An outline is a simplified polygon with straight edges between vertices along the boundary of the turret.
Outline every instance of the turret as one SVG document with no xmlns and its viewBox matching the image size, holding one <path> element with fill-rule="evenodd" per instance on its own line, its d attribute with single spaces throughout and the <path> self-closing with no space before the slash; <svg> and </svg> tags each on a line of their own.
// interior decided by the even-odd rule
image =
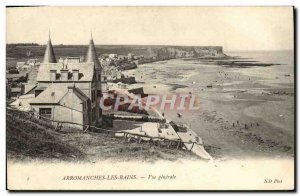
<svg viewBox="0 0 300 196">
<path fill-rule="evenodd" d="M 92 36 L 91 35 L 91 40 L 90 40 L 88 49 L 86 57 L 86 62 L 89 63 L 94 63 L 96 69 L 97 68 L 101 68 L 101 66 L 99 60 L 97 56 L 95 47 Z"/>
<path fill-rule="evenodd" d="M 44 63 L 57 63 L 53 48 L 51 41 L 50 34 L 49 32 L 49 39 L 47 43 L 46 50 L 44 56 L 43 64 Z"/>
<path fill-rule="evenodd" d="M 85 61 L 87 62 L 85 63 L 92 63 L 94 64 L 95 76 L 95 83 L 96 87 L 95 91 L 96 99 L 95 116 L 98 122 L 101 119 L 102 115 L 102 111 L 99 105 L 102 94 L 101 87 L 101 72 L 102 70 L 101 65 L 98 58 L 92 36 L 92 34 L 91 33 L 91 38 L 90 40 L 88 49 Z"/>
</svg>

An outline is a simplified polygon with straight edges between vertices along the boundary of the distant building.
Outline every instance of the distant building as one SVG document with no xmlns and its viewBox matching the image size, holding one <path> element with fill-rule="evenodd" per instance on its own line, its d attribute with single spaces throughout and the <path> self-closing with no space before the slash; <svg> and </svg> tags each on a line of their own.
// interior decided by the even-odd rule
<svg viewBox="0 0 300 196">
<path fill-rule="evenodd" d="M 100 63 L 102 67 L 108 66 L 110 66 L 114 65 L 114 61 L 113 60 L 109 58 L 104 58 L 106 59 L 102 59 L 101 58 Z"/>
<path fill-rule="evenodd" d="M 121 76 L 120 72 L 119 72 L 117 67 L 113 66 L 103 66 L 102 68 L 102 72 L 101 76 L 102 86 L 103 92 L 107 92 L 109 89 L 107 83 L 107 82 L 111 81 L 110 82 L 116 79 Z"/>
<path fill-rule="evenodd" d="M 19 96 L 19 98 L 12 102 L 10 105 L 11 106 L 20 110 L 24 111 L 28 111 L 32 108 L 31 107 L 29 103 L 33 100 L 35 99 L 35 98 L 34 94 L 29 94 L 27 95 L 23 95 Z"/>
<path fill-rule="evenodd" d="M 24 91 L 25 90 L 21 87 L 12 87 L 14 88 L 10 88 L 10 98 L 16 98 L 20 96 Z"/>
<path fill-rule="evenodd" d="M 137 65 L 143 64 L 144 63 L 144 59 L 136 59 L 138 60 L 133 60 L 133 62 Z"/>
<path fill-rule="evenodd" d="M 28 74 L 24 73 L 22 74 L 6 74 L 6 77 L 7 83 L 16 82 L 27 82 Z"/>
<path fill-rule="evenodd" d="M 16 67 L 18 70 L 22 70 L 25 65 L 26 67 L 26 63 L 24 62 L 18 62 L 16 63 Z"/>
<path fill-rule="evenodd" d="M 81 57 L 68 57 L 64 60 L 64 64 L 73 63 L 80 63 L 81 61 Z"/>
<path fill-rule="evenodd" d="M 30 59 L 26 62 L 17 62 L 16 66 L 17 70 L 28 70 L 34 67 L 35 66 L 39 65 L 41 63 L 36 59 Z"/>
<path fill-rule="evenodd" d="M 120 73 L 117 68 L 118 67 L 110 66 L 104 66 L 102 69 L 102 81 L 106 81 L 116 79 L 118 77 L 120 77 Z"/>
<path fill-rule="evenodd" d="M 41 63 L 37 60 L 39 59 L 29 59 L 26 64 L 32 67 L 40 64 Z"/>
<path fill-rule="evenodd" d="M 117 59 L 118 57 L 118 55 L 116 54 L 109 54 L 109 58 L 113 59 Z"/>
<path fill-rule="evenodd" d="M 134 60 L 134 55 L 131 53 L 129 53 L 128 56 L 128 60 L 130 61 Z"/>
</svg>

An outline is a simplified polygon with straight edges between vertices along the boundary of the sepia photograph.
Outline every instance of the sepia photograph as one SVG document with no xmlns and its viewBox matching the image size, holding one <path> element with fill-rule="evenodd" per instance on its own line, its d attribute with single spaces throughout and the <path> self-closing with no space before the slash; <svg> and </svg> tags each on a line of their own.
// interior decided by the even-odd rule
<svg viewBox="0 0 300 196">
<path fill-rule="evenodd" d="M 22 7 L 6 6 L 6 93 L 6 159 L 7 189 L 11 191 L 39 190 L 56 191 L 62 190 L 95 191 L 229 191 L 295 191 L 295 130 L 296 92 L 295 85 L 294 6 L 265 6 L 245 7 L 157 6 L 58 6 Z"/>
</svg>

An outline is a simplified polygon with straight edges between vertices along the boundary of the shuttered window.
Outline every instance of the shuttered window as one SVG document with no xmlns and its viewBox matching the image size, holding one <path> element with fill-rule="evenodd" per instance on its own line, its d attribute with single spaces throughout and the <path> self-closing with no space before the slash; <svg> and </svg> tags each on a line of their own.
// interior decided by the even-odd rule
<svg viewBox="0 0 300 196">
<path fill-rule="evenodd" d="M 52 117 L 52 109 L 50 108 L 39 108 L 39 114 L 41 117 L 39 118 L 45 117 L 43 118 L 51 119 Z"/>
</svg>

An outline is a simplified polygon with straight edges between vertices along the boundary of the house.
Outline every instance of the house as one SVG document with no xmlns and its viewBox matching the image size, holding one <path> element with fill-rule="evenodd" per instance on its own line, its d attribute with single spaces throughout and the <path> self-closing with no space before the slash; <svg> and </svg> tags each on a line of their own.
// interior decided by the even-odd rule
<svg viewBox="0 0 300 196">
<path fill-rule="evenodd" d="M 57 62 L 52 45 L 50 37 L 49 37 L 43 61 L 39 67 L 36 79 L 36 87 L 28 92 L 35 94 L 36 98 L 29 103 L 36 114 L 59 121 L 74 123 L 74 126 L 79 127 L 75 124 L 92 125 L 102 122 L 101 121 L 102 112 L 100 108 L 99 100 L 102 95 L 101 82 L 101 73 L 102 69 L 96 53 L 93 39 L 90 40 L 85 61 L 81 61 L 78 57 L 74 58 L 70 58 L 65 61 Z"/>
<path fill-rule="evenodd" d="M 24 62 L 18 62 L 16 63 L 16 67 L 18 70 L 22 70 L 25 65 L 26 67 L 26 63 Z"/>
<path fill-rule="evenodd" d="M 112 66 L 116 63 L 113 62 L 115 61 L 110 58 L 103 58 L 105 59 L 101 59 L 100 62 L 102 67 L 107 66 Z"/>
<path fill-rule="evenodd" d="M 38 59 L 30 59 L 26 62 L 17 62 L 16 68 L 19 70 L 28 70 L 34 67 L 34 66 L 38 66 L 39 64 Z"/>
<path fill-rule="evenodd" d="M 6 74 L 6 79 L 8 83 L 15 82 L 26 82 L 28 78 L 28 74 L 26 73 L 22 73 L 24 74 Z"/>
<path fill-rule="evenodd" d="M 33 111 L 39 114 L 40 118 L 47 118 L 56 121 L 66 122 L 70 122 L 75 123 L 66 126 L 73 127 L 77 127 L 81 129 L 85 129 L 82 125 L 89 125 L 89 115 L 90 99 L 79 89 L 75 86 L 69 86 L 69 84 L 63 83 L 53 83 L 46 89 L 30 102 L 31 107 Z M 94 119 L 96 115 L 92 115 Z"/>
<path fill-rule="evenodd" d="M 117 68 L 118 67 L 112 66 L 103 66 L 102 71 L 102 81 L 112 80 L 115 79 L 121 75 Z"/>
<path fill-rule="evenodd" d="M 102 93 L 106 93 L 109 89 L 108 84 L 108 82 L 112 82 L 116 79 L 120 77 L 121 77 L 121 73 L 119 72 L 117 67 L 113 66 L 104 66 L 102 65 L 101 81 L 102 89 Z"/>
<path fill-rule="evenodd" d="M 112 59 L 117 59 L 118 57 L 118 55 L 116 54 L 109 54 L 109 58 Z"/>
<path fill-rule="evenodd" d="M 38 59 L 29 59 L 26 64 L 32 67 L 33 67 L 40 64 L 40 62 L 38 62 Z"/>
<path fill-rule="evenodd" d="M 131 53 L 130 52 L 127 56 L 128 60 L 130 61 L 134 60 L 134 55 Z"/>
<path fill-rule="evenodd" d="M 30 111 L 31 109 L 30 101 L 31 102 L 34 98 L 35 100 L 35 98 L 34 94 L 26 94 L 28 95 L 23 95 L 19 96 L 19 98 L 14 101 L 8 105 L 10 105 L 10 106 L 20 110 L 23 111 Z"/>
<path fill-rule="evenodd" d="M 18 97 L 22 94 L 23 90 L 21 87 L 12 87 L 14 88 L 10 88 L 10 97 L 14 98 Z"/>
</svg>

